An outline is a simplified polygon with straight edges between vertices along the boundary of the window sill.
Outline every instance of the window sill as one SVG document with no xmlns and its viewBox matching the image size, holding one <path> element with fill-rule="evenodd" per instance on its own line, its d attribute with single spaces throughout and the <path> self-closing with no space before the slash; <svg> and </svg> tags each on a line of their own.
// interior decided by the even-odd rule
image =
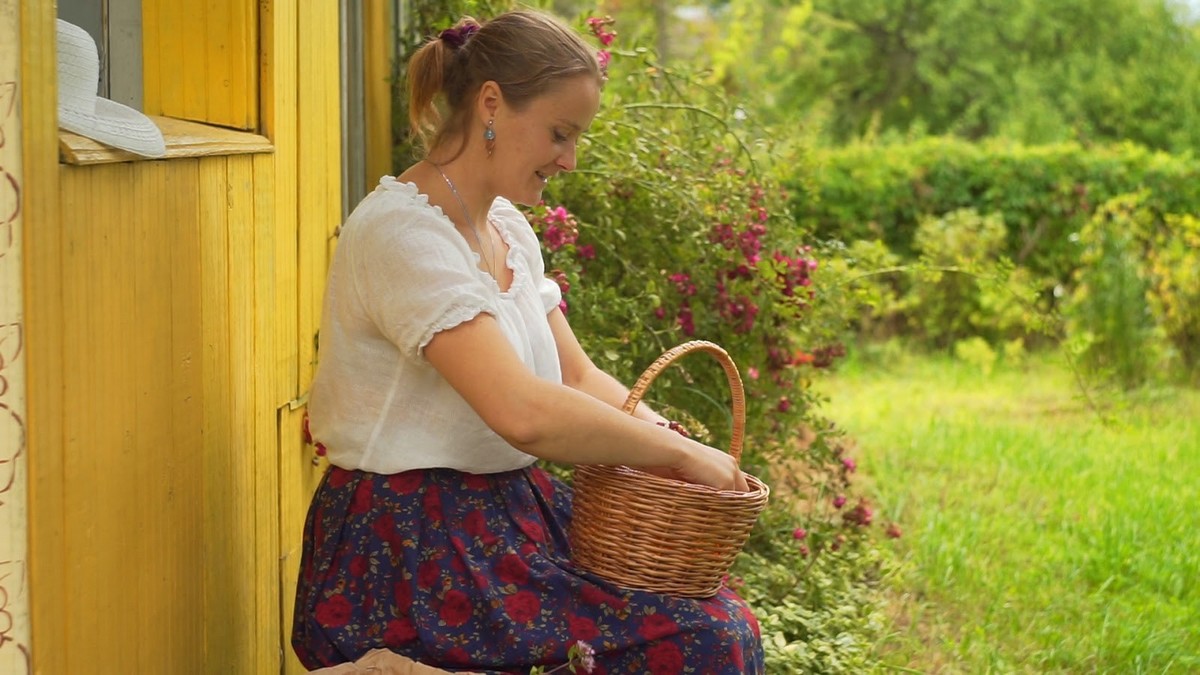
<svg viewBox="0 0 1200 675">
<path fill-rule="evenodd" d="M 159 158 L 149 158 L 107 146 L 91 139 L 59 129 L 60 162 L 73 165 L 89 165 L 148 160 L 264 153 L 273 152 L 274 148 L 270 140 L 255 134 L 173 118 L 152 116 L 151 118 L 162 131 L 167 149 L 166 156 Z"/>
</svg>

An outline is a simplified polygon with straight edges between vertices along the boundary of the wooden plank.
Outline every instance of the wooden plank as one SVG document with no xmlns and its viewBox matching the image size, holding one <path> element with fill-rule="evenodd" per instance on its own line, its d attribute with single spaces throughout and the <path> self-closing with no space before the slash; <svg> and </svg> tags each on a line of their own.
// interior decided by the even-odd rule
<svg viewBox="0 0 1200 675">
<path fill-rule="evenodd" d="M 27 414 L 29 474 L 29 577 L 32 584 L 31 609 L 32 656 L 38 673 L 70 673 L 65 637 L 69 618 L 68 607 L 69 583 L 37 583 L 37 579 L 66 580 L 66 520 L 64 510 L 64 414 L 62 388 L 64 380 L 63 239 L 59 215 L 59 168 L 57 160 L 56 90 L 47 84 L 56 81 L 55 35 L 56 31 L 54 2 L 20 2 L 22 83 L 20 117 L 24 176 L 23 220 L 39 226 L 24 228 L 25 245 Z"/>
<path fill-rule="evenodd" d="M 364 70 L 366 109 L 366 169 L 365 184 L 370 191 L 381 176 L 391 174 L 395 171 L 392 162 L 393 139 L 392 124 L 392 85 L 391 81 L 393 52 L 389 18 L 385 0 L 364 0 Z"/>
<path fill-rule="evenodd" d="M 256 580 L 253 625 L 255 629 L 254 638 L 257 648 L 254 672 L 279 672 L 281 655 L 275 647 L 281 631 L 279 608 L 281 588 L 278 580 L 279 502 L 279 474 L 275 374 L 280 370 L 275 325 L 278 319 L 276 303 L 275 230 L 280 224 L 274 221 L 273 170 L 267 157 L 247 158 L 247 170 L 251 177 L 253 223 L 253 261 L 252 278 L 254 295 L 251 326 L 254 337 L 253 368 L 255 372 L 253 395 L 254 470 L 251 475 L 255 482 L 254 566 Z"/>
<path fill-rule="evenodd" d="M 258 7 L 260 3 L 237 0 L 225 0 L 231 4 L 230 17 L 226 26 L 230 48 L 227 56 L 228 86 L 224 88 L 230 95 L 231 109 L 226 117 L 215 120 L 222 124 L 248 130 L 259 129 L 259 72 Z"/>
<path fill-rule="evenodd" d="M 167 230 L 159 253 L 167 261 L 172 293 L 166 328 L 170 336 L 169 366 L 174 374 L 164 415 L 168 417 L 173 448 L 166 501 L 171 511 L 169 538 L 172 550 L 178 552 L 172 563 L 172 586 L 161 589 L 161 600 L 171 608 L 176 621 L 167 641 L 169 654 L 176 655 L 176 672 L 187 672 L 204 661 L 203 642 L 195 638 L 206 630 L 203 613 L 195 610 L 204 603 L 203 577 L 205 541 L 196 534 L 203 531 L 204 514 L 203 483 L 196 478 L 203 475 L 203 385 L 201 364 L 202 344 L 199 203 L 199 161 L 173 162 L 176 169 L 170 184 L 158 183 L 152 188 L 172 193 L 174 203 L 172 211 L 181 215 L 161 225 Z"/>
<path fill-rule="evenodd" d="M 129 375 L 130 338 L 120 317 L 133 305 L 129 266 L 131 246 L 126 205 L 131 170 L 129 165 L 112 165 L 90 170 L 64 170 L 62 187 L 64 199 L 61 210 L 65 249 L 63 260 L 65 332 L 65 370 L 71 375 L 63 381 L 66 452 L 63 474 L 67 549 L 68 624 L 65 643 L 71 645 L 70 660 L 77 664 L 110 663 L 133 667 L 138 647 L 125 637 L 122 623 L 104 617 L 121 616 L 137 621 L 137 588 L 117 582 L 121 579 L 139 579 L 143 562 L 130 555 L 138 516 L 135 497 L 131 497 L 130 475 L 135 459 L 133 443 L 133 379 Z"/>
<path fill-rule="evenodd" d="M 170 325 L 172 292 L 169 244 L 174 244 L 162 231 L 171 224 L 163 222 L 163 214 L 173 212 L 174 191 L 168 188 L 166 164 L 151 162 L 128 166 L 133 179 L 123 192 L 131 193 L 125 204 L 130 235 L 127 256 L 138 264 L 125 266 L 130 270 L 130 302 L 121 316 L 128 342 L 124 346 L 130 360 L 126 375 L 132 386 L 130 398 L 134 410 L 127 423 L 132 435 L 132 459 L 126 472 L 128 492 L 135 519 L 125 525 L 132 532 L 129 552 L 137 570 L 129 589 L 137 598 L 137 611 L 125 635 L 153 636 L 153 639 L 133 640 L 138 659 L 129 666 L 143 673 L 156 667 L 175 670 L 185 652 L 172 653 L 171 637 L 180 626 L 173 604 L 163 603 L 177 582 L 180 541 L 173 535 L 179 531 L 181 512 L 171 499 L 176 457 L 171 424 L 169 398 L 175 374 L 171 367 Z M 181 172 L 178 164 L 169 168 L 178 176 Z"/>
<path fill-rule="evenodd" d="M 167 150 L 163 159 L 173 159 L 191 157 L 220 156 L 272 152 L 274 147 L 267 138 L 259 135 L 170 117 L 151 116 L 162 131 Z M 133 161 L 145 161 L 145 158 L 126 151 L 110 147 L 88 138 L 64 131 L 59 136 L 59 147 L 62 160 L 67 163 L 79 165 Z"/>
<path fill-rule="evenodd" d="M 266 581 L 256 578 L 256 511 L 262 499 L 277 499 L 274 490 L 269 496 L 257 494 L 254 438 L 255 422 L 254 392 L 258 375 L 254 354 L 254 327 L 255 299 L 253 233 L 253 186 L 252 157 L 240 156 L 228 158 L 228 247 L 229 327 L 230 333 L 229 368 L 231 376 L 230 417 L 234 425 L 231 436 L 230 473 L 233 512 L 229 536 L 234 540 L 232 552 L 240 573 L 233 579 L 233 595 L 240 603 L 226 606 L 227 618 L 238 627 L 233 650 L 241 667 L 257 664 L 259 650 L 270 645 L 257 645 L 254 621 L 258 614 L 256 606 L 256 584 Z"/>
<path fill-rule="evenodd" d="M 211 79 L 209 46 L 213 40 L 219 40 L 227 28 L 218 24 L 210 24 L 209 2 L 168 2 L 164 7 L 164 14 L 169 15 L 170 37 L 181 49 L 172 52 L 179 66 L 179 79 L 181 86 L 173 102 L 176 115 L 183 118 L 201 121 L 214 121 L 220 118 L 213 116 L 209 106 L 216 103 Z"/>
<path fill-rule="evenodd" d="M 299 661 L 290 645 L 290 632 L 294 614 L 294 596 L 299 570 L 303 526 L 311 496 L 321 475 L 328 465 L 324 460 L 315 465 L 310 458 L 315 456 L 301 438 L 302 420 L 307 408 L 286 406 L 279 411 L 279 452 L 282 462 L 281 475 L 290 477 L 292 483 L 284 485 L 285 489 L 290 489 L 292 498 L 282 501 L 281 526 L 280 535 L 285 547 L 279 558 L 279 574 L 284 592 L 281 599 L 283 663 L 283 672 L 289 675 L 297 675 L 306 671 Z"/>
<path fill-rule="evenodd" d="M 301 124 L 299 137 L 300 235 L 300 308 L 301 390 L 307 391 L 316 365 L 315 339 L 320 319 L 325 278 L 334 243 L 334 234 L 340 223 L 341 186 L 340 109 L 338 104 L 339 72 L 337 68 L 338 32 L 332 29 L 339 21 L 337 4 L 331 3 L 308 4 L 300 17 L 299 46 L 299 80 L 307 84 L 299 103 Z"/>
<path fill-rule="evenodd" d="M 164 0 L 142 0 L 142 65 L 143 71 L 142 112 L 152 116 L 164 114 L 162 78 L 174 75 L 175 68 L 170 64 L 164 66 L 160 46 L 164 39 L 161 28 L 162 20 L 160 9 Z"/>
<path fill-rule="evenodd" d="M 283 2 L 263 2 L 260 31 L 263 43 L 261 78 L 263 90 L 261 99 L 263 132 L 275 146 L 274 159 L 275 212 L 273 217 L 277 225 L 277 259 L 279 278 L 280 306 L 285 313 L 277 325 L 278 342 L 287 352 L 289 372 L 280 374 L 278 382 L 280 389 L 279 405 L 300 395 L 299 373 L 298 292 L 298 138 L 297 9 L 295 3 Z"/>
<path fill-rule="evenodd" d="M 239 672 L 239 656 L 245 652 L 245 632 L 239 630 L 238 622 L 228 614 L 230 605 L 246 601 L 238 597 L 235 578 L 243 572 L 236 557 L 234 519 L 236 492 L 232 475 L 235 419 L 231 405 L 233 383 L 230 369 L 231 331 L 229 273 L 229 255 L 227 159 L 211 158 L 199 162 L 199 202 L 202 354 L 201 367 L 203 383 L 203 464 L 202 477 L 204 510 L 202 536 L 205 543 L 203 584 L 204 662 L 206 672 Z"/>
<path fill-rule="evenodd" d="M 237 29 L 232 25 L 234 9 L 230 0 L 207 0 L 191 3 L 203 8 L 204 17 L 203 21 L 207 29 L 202 41 L 196 43 L 194 48 L 203 53 L 205 66 L 204 79 L 194 80 L 204 99 L 204 115 L 198 119 L 226 124 L 236 117 L 235 111 L 243 107 L 245 92 L 234 86 L 232 80 L 241 64 L 234 61 L 243 57 L 241 47 L 233 38 L 233 34 Z M 244 81 L 238 83 L 244 86 Z"/>
</svg>

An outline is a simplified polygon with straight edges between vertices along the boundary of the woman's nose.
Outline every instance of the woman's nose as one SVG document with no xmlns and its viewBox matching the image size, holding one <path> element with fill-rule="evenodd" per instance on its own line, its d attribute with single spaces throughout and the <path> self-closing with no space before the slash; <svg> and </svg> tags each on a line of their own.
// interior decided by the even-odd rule
<svg viewBox="0 0 1200 675">
<path fill-rule="evenodd" d="M 557 164 L 563 172 L 573 171 L 576 167 L 577 163 L 577 146 L 573 143 L 558 159 Z"/>
</svg>

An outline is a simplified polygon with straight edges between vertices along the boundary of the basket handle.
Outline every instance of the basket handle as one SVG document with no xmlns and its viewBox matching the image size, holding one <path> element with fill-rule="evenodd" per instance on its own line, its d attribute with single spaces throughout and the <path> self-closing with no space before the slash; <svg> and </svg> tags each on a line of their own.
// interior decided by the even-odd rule
<svg viewBox="0 0 1200 675">
<path fill-rule="evenodd" d="M 745 422 L 745 404 L 743 384 L 736 365 L 726 351 L 715 343 L 696 339 L 679 345 L 664 353 L 646 369 L 632 388 L 622 408 L 623 412 L 632 414 L 649 386 L 666 367 L 686 354 L 695 351 L 707 352 L 720 362 L 725 372 L 730 388 L 732 396 L 733 428 L 729 453 L 739 464 L 744 440 Z"/>
</svg>

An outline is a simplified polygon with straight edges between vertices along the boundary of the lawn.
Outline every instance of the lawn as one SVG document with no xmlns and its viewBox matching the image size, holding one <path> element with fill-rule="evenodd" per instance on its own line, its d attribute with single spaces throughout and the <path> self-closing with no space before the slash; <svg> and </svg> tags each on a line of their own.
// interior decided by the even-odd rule
<svg viewBox="0 0 1200 675">
<path fill-rule="evenodd" d="M 886 662 L 899 671 L 931 673 L 1035 672 L 1200 673 L 1200 391 L 1158 387 L 1105 405 L 1107 423 L 1083 401 L 1063 360 L 1044 356 L 1018 367 L 1000 367 L 986 376 L 979 368 L 947 358 L 914 358 L 894 349 L 845 363 L 826 384 L 828 414 L 857 439 L 855 454 L 882 518 L 898 520 L 905 533 L 894 545 L 901 563 L 890 594 L 891 632 L 881 648 Z"/>
</svg>

